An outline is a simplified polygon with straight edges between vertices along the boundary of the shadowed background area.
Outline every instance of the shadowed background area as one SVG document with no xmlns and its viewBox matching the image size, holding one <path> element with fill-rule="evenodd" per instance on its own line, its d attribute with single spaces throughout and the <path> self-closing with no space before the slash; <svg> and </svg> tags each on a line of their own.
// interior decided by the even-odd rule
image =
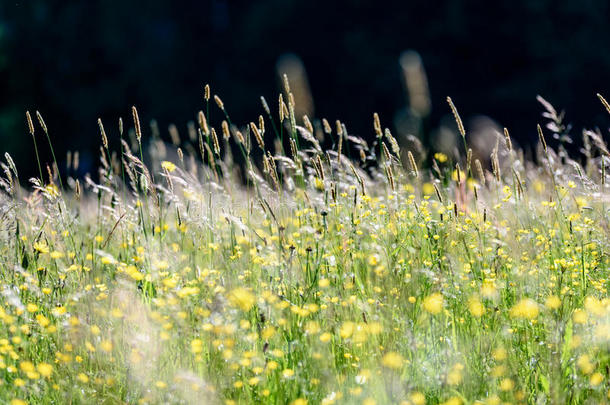
<svg viewBox="0 0 610 405">
<path fill-rule="evenodd" d="M 483 113 L 511 130 L 511 136 L 523 145 L 536 141 L 536 126 L 542 110 L 535 97 L 538 93 L 567 113 L 567 120 L 573 123 L 577 137 L 582 126 L 607 128 L 609 122 L 594 93 L 610 94 L 610 3 L 604 0 L 556 1 L 542 0 L 483 3 L 471 0 L 378 2 L 347 1 L 223 0 L 174 2 L 158 0 L 119 2 L 113 1 L 15 0 L 0 3 L 0 145 L 13 156 L 22 174 L 33 175 L 37 169 L 32 163 L 33 147 L 25 125 L 24 110 L 38 110 L 44 115 L 61 164 L 67 150 L 81 150 L 81 171 L 93 171 L 100 142 L 96 119 L 101 116 L 114 146 L 118 138 L 117 121 L 122 116 L 131 125 L 129 106 L 136 105 L 144 122 L 156 118 L 163 137 L 169 139 L 166 129 L 173 122 L 186 135 L 186 125 L 203 106 L 203 84 L 210 83 L 213 93 L 221 96 L 234 122 L 242 126 L 262 113 L 259 96 L 264 95 L 275 107 L 280 85 L 277 62 L 284 56 L 282 68 L 301 70 L 306 76 L 305 87 L 312 101 L 308 113 L 333 120 L 340 118 L 353 134 L 373 138 L 372 113 L 378 111 L 385 126 L 403 135 L 413 132 L 430 145 L 429 139 L 450 114 L 444 97 L 451 95 L 469 129 L 475 116 Z M 409 84 L 408 71 L 424 72 L 427 85 Z M 413 106 L 425 115 L 418 125 L 413 125 Z M 217 126 L 222 115 L 213 108 L 211 122 Z M 429 93 L 417 107 L 418 89 Z M 43 160 L 49 161 L 49 151 L 42 147 Z"/>
</svg>

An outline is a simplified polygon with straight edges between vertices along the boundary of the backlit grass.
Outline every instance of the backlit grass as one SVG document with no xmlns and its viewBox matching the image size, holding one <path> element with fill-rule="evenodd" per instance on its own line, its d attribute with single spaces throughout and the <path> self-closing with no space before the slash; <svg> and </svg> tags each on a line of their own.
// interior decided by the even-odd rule
<svg viewBox="0 0 610 405">
<path fill-rule="evenodd" d="M 234 126 L 220 98 L 214 107 L 207 88 L 205 110 L 198 115 L 198 130 L 185 142 L 175 132 L 171 137 L 180 148 L 167 146 L 143 129 L 134 107 L 134 126 L 121 122 L 119 131 L 102 131 L 99 184 L 90 177 L 73 178 L 77 158 L 71 154 L 67 171 L 60 177 L 52 164 L 27 184 L 7 155 L 0 199 L 0 399 L 13 405 L 46 403 L 145 403 L 402 404 L 601 403 L 609 402 L 610 338 L 608 191 L 606 169 L 608 154 L 601 133 L 585 132 L 583 154 L 570 157 L 543 126 L 534 164 L 513 148 L 508 132 L 500 136 L 490 156 L 473 156 L 460 118 L 451 102 L 463 142 L 457 155 L 405 151 L 375 115 L 371 129 L 375 143 L 353 137 L 342 124 L 296 117 L 289 93 L 280 99 L 279 115 L 270 111 L 250 125 Z M 29 127 L 40 148 L 49 131 L 39 115 L 40 122 Z M 216 132 L 209 114 L 225 119 Z"/>
</svg>

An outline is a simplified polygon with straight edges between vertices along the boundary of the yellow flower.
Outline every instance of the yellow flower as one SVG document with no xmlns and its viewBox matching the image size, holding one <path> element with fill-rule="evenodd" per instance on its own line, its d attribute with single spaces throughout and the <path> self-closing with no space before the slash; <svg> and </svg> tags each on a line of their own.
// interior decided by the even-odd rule
<svg viewBox="0 0 610 405">
<path fill-rule="evenodd" d="M 40 363 L 37 365 L 37 369 L 40 374 L 41 375 L 46 378 L 48 378 L 51 376 L 53 369 L 52 365 L 51 365 L 47 363 Z"/>
<path fill-rule="evenodd" d="M 447 161 L 448 159 L 446 154 L 442 153 L 439 152 L 434 154 L 434 158 L 440 163 L 443 163 Z"/>
<path fill-rule="evenodd" d="M 573 321 L 578 324 L 583 324 L 587 322 L 588 316 L 587 312 L 581 309 L 576 309 L 573 314 Z"/>
<path fill-rule="evenodd" d="M 485 312 L 485 308 L 484 306 L 478 298 L 474 297 L 473 297 L 469 300 L 468 304 L 469 310 L 473 316 L 477 317 L 481 317 Z"/>
<path fill-rule="evenodd" d="M 33 246 L 34 246 L 34 249 L 40 253 L 47 254 L 45 253 L 49 253 L 49 248 L 45 241 L 41 241 L 43 242 L 35 242 Z"/>
<path fill-rule="evenodd" d="M 85 374 L 84 373 L 80 373 L 77 375 L 77 379 L 83 383 L 87 383 L 89 381 L 89 377 Z"/>
<path fill-rule="evenodd" d="M 229 300 L 233 303 L 232 304 L 237 306 L 244 311 L 248 311 L 253 307 L 256 302 L 255 296 L 248 290 L 242 287 L 238 287 L 231 292 L 229 296 Z"/>
<path fill-rule="evenodd" d="M 462 181 L 464 181 L 466 178 L 466 173 L 462 170 L 460 168 L 459 174 L 459 178 L 457 169 L 454 169 L 452 172 L 452 179 L 457 182 L 458 178 Z"/>
<path fill-rule="evenodd" d="M 139 271 L 138 271 L 136 267 L 132 265 L 128 265 L 124 270 L 126 274 L 130 276 L 133 280 L 138 281 L 142 280 L 144 278 L 144 274 Z"/>
<path fill-rule="evenodd" d="M 271 326 L 267 326 L 267 327 L 263 329 L 261 333 L 261 337 L 266 340 L 270 339 L 275 333 L 275 327 Z"/>
<path fill-rule="evenodd" d="M 161 164 L 162 168 L 168 171 L 168 172 L 172 172 L 176 169 L 176 165 L 174 163 L 167 161 L 163 161 Z"/>
<path fill-rule="evenodd" d="M 586 296 L 584 303 L 585 308 L 588 312 L 597 316 L 601 316 L 605 315 L 606 311 L 606 307 L 602 301 L 596 298 L 591 296 Z"/>
<path fill-rule="evenodd" d="M 423 302 L 423 306 L 424 310 L 434 315 L 438 314 L 443 310 L 444 300 L 441 294 L 437 292 L 430 295 L 425 298 Z"/>
<path fill-rule="evenodd" d="M 597 386 L 603 382 L 604 377 L 601 373 L 597 372 L 591 376 L 589 381 L 592 386 Z"/>
<path fill-rule="evenodd" d="M 520 301 L 515 305 L 511 308 L 510 313 L 511 317 L 515 318 L 530 319 L 534 319 L 538 317 L 539 311 L 538 305 L 533 299 L 525 298 Z"/>
<path fill-rule="evenodd" d="M 514 387 L 514 382 L 509 378 L 504 378 L 500 383 L 500 390 L 505 391 L 511 391 Z"/>
<path fill-rule="evenodd" d="M 382 361 L 382 365 L 388 368 L 395 369 L 399 369 L 402 367 L 404 360 L 402 356 L 398 353 L 394 352 L 388 352 L 383 356 Z"/>
<path fill-rule="evenodd" d="M 45 327 L 49 325 L 50 323 L 49 319 L 44 316 L 45 315 L 39 314 L 37 316 L 36 314 L 36 319 L 40 326 L 44 328 Z"/>
<path fill-rule="evenodd" d="M 460 363 L 457 363 L 452 367 L 447 376 L 447 383 L 450 385 L 457 385 L 461 383 L 463 378 L 462 374 L 463 368 L 464 370 L 464 365 Z"/>
<path fill-rule="evenodd" d="M 426 401 L 424 394 L 423 394 L 419 392 L 414 392 L 409 395 L 409 396 L 410 401 L 415 405 L 425 405 Z"/>
<path fill-rule="evenodd" d="M 345 339 L 350 338 L 353 333 L 355 329 L 356 325 L 352 322 L 346 322 L 342 324 L 342 325 L 339 332 L 341 337 Z"/>
<path fill-rule="evenodd" d="M 108 340 L 102 340 L 100 344 L 101 349 L 105 352 L 111 352 L 113 347 L 112 342 Z"/>
<path fill-rule="evenodd" d="M 11 400 L 10 405 L 27 405 L 28 403 L 26 401 L 16 398 Z"/>
<path fill-rule="evenodd" d="M 295 373 L 294 370 L 287 368 L 282 371 L 282 374 L 283 378 L 288 379 L 293 377 Z"/>
<path fill-rule="evenodd" d="M 592 373 L 595 367 L 593 363 L 590 361 L 590 357 L 588 355 L 584 354 L 578 358 L 576 362 L 577 366 L 578 366 L 583 374 L 587 375 Z"/>
<path fill-rule="evenodd" d="M 492 357 L 497 361 L 502 361 L 506 359 L 507 357 L 507 352 L 505 348 L 501 347 L 499 347 L 492 352 Z"/>
<path fill-rule="evenodd" d="M 325 278 L 319 280 L 318 285 L 320 288 L 324 288 L 329 286 L 330 284 L 330 280 Z"/>
<path fill-rule="evenodd" d="M 20 363 L 20 369 L 24 372 L 28 373 L 29 372 L 34 372 L 35 370 L 35 368 L 33 363 L 29 361 L 25 361 Z"/>
<path fill-rule="evenodd" d="M 454 397 L 456 396 L 449 398 L 448 400 L 441 404 L 444 405 L 461 405 L 462 403 L 461 399 L 458 397 Z"/>
<path fill-rule="evenodd" d="M 427 182 L 422 185 L 422 191 L 424 195 L 431 195 L 435 194 L 435 189 L 433 184 L 428 182 Z"/>
<path fill-rule="evenodd" d="M 550 309 L 557 309 L 561 306 L 561 302 L 560 298 L 554 295 L 550 295 L 546 300 L 545 302 L 545 306 Z"/>
<path fill-rule="evenodd" d="M 58 259 L 63 257 L 65 255 L 62 252 L 58 251 L 54 251 L 50 253 L 50 257 L 53 259 Z"/>
<path fill-rule="evenodd" d="M 201 353 L 203 350 L 203 341 L 200 339 L 193 339 L 191 342 L 191 352 L 195 354 Z"/>
</svg>

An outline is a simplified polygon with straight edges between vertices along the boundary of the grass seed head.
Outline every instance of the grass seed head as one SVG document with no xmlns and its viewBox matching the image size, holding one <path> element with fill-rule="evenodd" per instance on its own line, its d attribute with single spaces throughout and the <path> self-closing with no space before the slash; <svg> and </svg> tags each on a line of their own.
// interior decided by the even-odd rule
<svg viewBox="0 0 610 405">
<path fill-rule="evenodd" d="M 447 101 L 450 107 L 456 121 L 460 135 L 464 138 L 466 134 L 464 126 L 459 114 L 451 98 L 452 97 L 447 97 Z"/>
<path fill-rule="evenodd" d="M 219 96 L 218 95 L 214 95 L 214 98 L 215 102 L 220 109 L 224 112 L 225 111 L 225 107 L 223 102 Z"/>
<path fill-rule="evenodd" d="M 35 131 L 31 116 L 29 112 L 30 111 L 26 111 L 26 119 L 30 135 L 34 136 L 35 132 Z"/>
<path fill-rule="evenodd" d="M 135 129 L 136 139 L 139 144 L 141 144 L 141 141 L 142 135 L 139 116 L 137 110 L 135 106 L 132 106 L 132 113 L 134 124 Z"/>
<path fill-rule="evenodd" d="M 539 140 L 543 147 L 544 152 L 547 153 L 547 144 L 541 127 L 538 123 L 537 125 L 537 130 L 539 138 Z"/>
<path fill-rule="evenodd" d="M 598 97 L 600 101 L 603 105 L 608 113 L 610 114 L 610 105 L 608 102 L 601 94 L 597 93 L 597 97 Z"/>
<path fill-rule="evenodd" d="M 98 118 L 98 124 L 100 131 L 102 140 L 102 144 L 105 149 L 108 149 L 108 140 L 101 118 Z"/>
<path fill-rule="evenodd" d="M 45 122 L 42 116 L 39 111 L 36 111 L 36 115 L 39 123 L 45 134 L 48 134 L 48 130 Z"/>
</svg>

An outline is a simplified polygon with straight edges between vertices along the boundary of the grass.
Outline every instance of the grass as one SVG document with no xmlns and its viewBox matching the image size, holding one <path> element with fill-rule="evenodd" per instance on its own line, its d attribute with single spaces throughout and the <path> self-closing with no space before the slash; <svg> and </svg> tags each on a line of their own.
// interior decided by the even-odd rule
<svg viewBox="0 0 610 405">
<path fill-rule="evenodd" d="M 606 168 L 609 153 L 599 132 L 585 131 L 583 155 L 570 158 L 561 144 L 566 138 L 559 114 L 548 104 L 546 115 L 553 124 L 541 129 L 534 163 L 513 147 L 507 130 L 499 139 L 490 157 L 473 155 L 457 110 L 449 98 L 464 147 L 462 156 L 404 151 L 376 114 L 372 128 L 377 135 L 374 145 L 350 135 L 339 121 L 334 132 L 326 121 L 304 119 L 298 127 L 287 81 L 287 94 L 280 101 L 280 120 L 266 107 L 268 117 L 241 129 L 231 125 L 223 102 L 215 98 L 224 118 L 220 139 L 210 125 L 210 90 L 206 87 L 206 112 L 199 113 L 199 129 L 177 147 L 168 148 L 154 136 L 148 142 L 133 108 L 135 126 L 125 138 L 121 120 L 119 153 L 110 149 L 103 123 L 98 185 L 90 178 L 71 178 L 77 162 L 71 159 L 62 184 L 56 165 L 48 170 L 48 179 L 32 179 L 30 189 L 21 188 L 16 166 L 7 154 L 0 196 L 0 399 L 9 404 L 132 403 L 416 404 L 601 403 L 609 402 L 610 335 L 608 190 Z M 549 128 L 557 132 L 559 144 L 546 143 Z M 46 137 L 53 136 L 37 113 Z M 28 113 L 29 132 L 38 137 Z"/>
</svg>

